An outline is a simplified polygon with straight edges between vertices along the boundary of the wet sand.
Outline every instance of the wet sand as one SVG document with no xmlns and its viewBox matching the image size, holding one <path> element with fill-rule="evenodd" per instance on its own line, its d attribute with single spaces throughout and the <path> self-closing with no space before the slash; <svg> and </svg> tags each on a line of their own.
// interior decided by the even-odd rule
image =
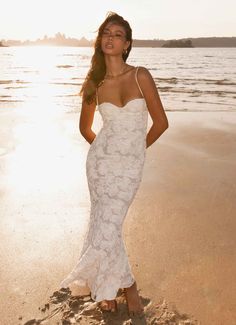
<svg viewBox="0 0 236 325">
<path fill-rule="evenodd" d="M 235 277 L 236 273 L 235 238 L 235 189 L 236 133 L 235 129 L 236 113 L 228 112 L 167 112 L 170 127 L 156 143 L 148 149 L 142 184 L 128 213 L 124 226 L 124 237 L 129 257 L 146 310 L 146 324 L 174 324 L 233 325 L 236 317 L 236 292 Z M 100 324 L 105 316 L 106 324 L 131 324 L 121 297 L 119 314 L 110 319 L 111 315 L 104 315 L 86 298 L 74 298 L 68 292 L 65 301 L 59 301 L 57 292 L 59 283 L 75 264 L 81 248 L 89 214 L 89 198 L 84 167 L 88 145 L 78 132 L 78 114 L 62 114 L 47 116 L 34 116 L 27 113 L 12 113 L 5 111 L 0 114 L 0 165 L 1 169 L 0 188 L 0 228 L 1 242 L 0 255 L 1 271 L 0 275 L 1 291 L 1 324 L 8 325 L 24 324 L 31 319 L 42 319 L 46 313 L 58 307 L 57 314 L 46 323 L 57 324 L 63 317 L 68 319 L 68 309 L 78 308 L 74 312 L 83 324 Z M 101 123 L 100 116 L 96 116 L 94 130 L 99 130 Z M 42 311 L 47 302 L 51 308 Z M 87 308 L 94 310 L 88 313 Z"/>
</svg>

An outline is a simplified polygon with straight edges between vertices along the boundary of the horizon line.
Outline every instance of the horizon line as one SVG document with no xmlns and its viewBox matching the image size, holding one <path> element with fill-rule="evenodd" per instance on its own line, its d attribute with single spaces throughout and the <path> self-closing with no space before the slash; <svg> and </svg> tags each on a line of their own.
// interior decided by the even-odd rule
<svg viewBox="0 0 236 325">
<path fill-rule="evenodd" d="M 37 41 L 43 39 L 45 39 L 45 36 L 49 39 L 51 38 L 55 38 L 58 34 L 62 35 L 64 38 L 65 39 L 73 39 L 80 40 L 84 39 L 90 42 L 96 40 L 94 39 L 89 39 L 84 36 L 83 36 L 79 38 L 67 36 L 64 33 L 58 32 L 53 35 L 55 36 L 49 36 L 47 35 L 42 36 L 42 38 L 32 39 L 34 40 L 28 39 L 23 39 L 25 40 L 19 39 L 9 39 L 1 38 L 1 41 L 19 41 L 23 42 L 27 41 L 32 42 Z M 206 38 L 232 38 L 236 37 L 236 36 L 200 36 L 194 37 L 190 36 L 188 37 L 170 38 L 154 38 L 150 39 L 142 38 L 134 38 L 131 40 L 150 41 L 156 40 L 161 41 L 165 41 L 174 40 L 187 39 Z"/>
</svg>

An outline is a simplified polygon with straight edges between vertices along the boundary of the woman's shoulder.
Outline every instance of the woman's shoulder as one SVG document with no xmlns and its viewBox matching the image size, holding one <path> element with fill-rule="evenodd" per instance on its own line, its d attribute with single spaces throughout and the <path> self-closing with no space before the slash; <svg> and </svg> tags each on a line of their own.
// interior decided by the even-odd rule
<svg viewBox="0 0 236 325">
<path fill-rule="evenodd" d="M 127 71 L 133 71 L 137 70 L 136 71 L 138 70 L 138 73 L 144 72 L 145 74 L 145 70 L 147 74 L 149 71 L 148 69 L 142 66 L 139 66 L 127 64 Z"/>
<path fill-rule="evenodd" d="M 142 79 L 145 80 L 152 78 L 152 76 L 149 70 L 150 69 L 145 68 L 147 67 L 140 66 L 135 67 L 137 68 L 137 70 L 138 78 L 142 80 Z"/>
</svg>

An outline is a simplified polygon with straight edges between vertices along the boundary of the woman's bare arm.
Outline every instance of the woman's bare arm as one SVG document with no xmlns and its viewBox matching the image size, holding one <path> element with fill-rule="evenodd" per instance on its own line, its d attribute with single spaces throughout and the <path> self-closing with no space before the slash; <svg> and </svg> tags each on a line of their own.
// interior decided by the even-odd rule
<svg viewBox="0 0 236 325">
<path fill-rule="evenodd" d="M 169 126 L 167 117 L 166 115 L 160 98 L 154 81 L 149 71 L 145 67 L 141 67 L 138 71 L 138 77 L 139 83 L 143 92 L 144 97 L 147 104 L 148 110 L 152 119 L 153 123 L 150 129 L 147 134 L 146 139 L 146 148 L 153 144 Z"/>
<path fill-rule="evenodd" d="M 90 104 L 87 104 L 83 99 L 82 104 L 82 106 L 81 111 L 79 125 L 80 131 L 82 135 L 86 140 L 88 142 L 91 144 L 95 138 L 96 136 L 96 134 L 92 131 L 92 127 L 95 111 L 96 107 L 96 103 L 94 102 Z"/>
</svg>

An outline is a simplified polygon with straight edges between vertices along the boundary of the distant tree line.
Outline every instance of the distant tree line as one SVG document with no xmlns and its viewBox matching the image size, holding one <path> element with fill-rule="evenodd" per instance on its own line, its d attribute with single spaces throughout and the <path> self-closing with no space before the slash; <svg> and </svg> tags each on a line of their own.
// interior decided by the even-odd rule
<svg viewBox="0 0 236 325">
<path fill-rule="evenodd" d="M 2 44 L 4 43 L 0 41 L 0 47 L 4 47 L 7 46 Z"/>
<path fill-rule="evenodd" d="M 132 46 L 135 47 L 154 47 L 152 48 L 161 47 L 236 47 L 236 37 L 201 37 L 199 38 L 189 38 L 173 40 L 154 39 L 150 40 L 134 39 Z M 83 37 L 79 39 L 67 37 L 64 35 L 66 34 L 58 33 L 52 37 L 48 37 L 46 34 L 42 39 L 38 39 L 34 41 L 28 40 L 23 41 L 19 40 L 0 40 L 0 46 L 28 46 L 37 45 L 60 46 L 83 47 L 90 47 L 94 45 L 94 40 L 88 40 Z"/>
<path fill-rule="evenodd" d="M 190 48 L 194 47 L 191 40 L 189 39 L 187 40 L 171 40 L 163 44 L 162 47 L 173 48 Z"/>
</svg>

